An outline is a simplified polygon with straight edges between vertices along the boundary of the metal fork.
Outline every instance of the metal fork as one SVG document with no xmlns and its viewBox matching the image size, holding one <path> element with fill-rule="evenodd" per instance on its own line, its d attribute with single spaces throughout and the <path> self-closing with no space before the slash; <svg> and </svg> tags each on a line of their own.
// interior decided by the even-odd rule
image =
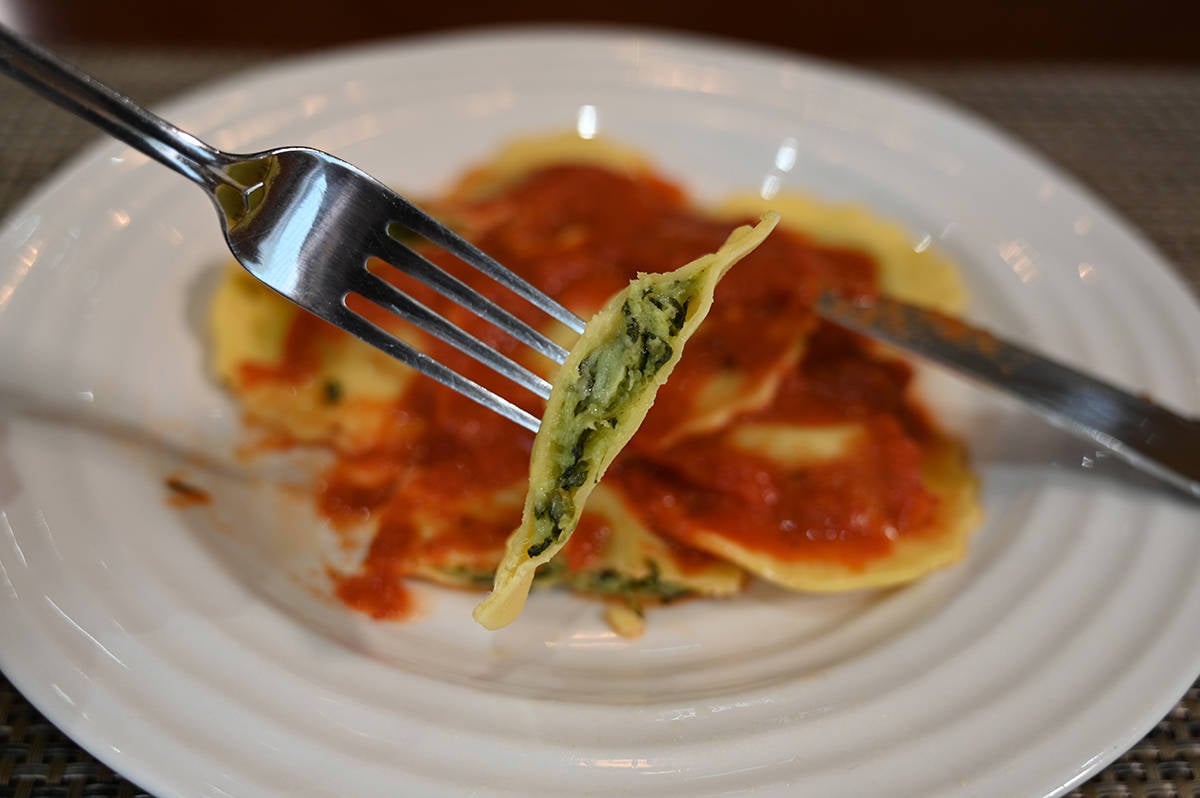
<svg viewBox="0 0 1200 798">
<path fill-rule="evenodd" d="M 505 398 L 455 372 L 349 309 L 346 298 L 356 294 L 386 309 L 463 352 L 544 399 L 549 395 L 550 383 L 477 339 L 367 269 L 368 259 L 377 257 L 424 283 L 559 364 L 568 352 L 543 334 L 405 245 L 394 234 L 397 225 L 448 251 L 579 334 L 585 327 L 581 319 L 376 179 L 340 159 L 308 147 L 283 147 L 247 155 L 224 153 L 176 127 L 102 83 L 0 25 L 0 69 L 81 118 L 195 182 L 213 199 L 228 246 L 236 259 L 256 278 L 298 305 L 451 388 L 531 430 L 538 430 L 539 419 Z"/>
</svg>

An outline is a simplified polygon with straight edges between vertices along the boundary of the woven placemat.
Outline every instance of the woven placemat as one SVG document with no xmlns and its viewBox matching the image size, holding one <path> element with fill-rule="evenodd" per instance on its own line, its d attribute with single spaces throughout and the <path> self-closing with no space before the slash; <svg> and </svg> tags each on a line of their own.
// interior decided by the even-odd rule
<svg viewBox="0 0 1200 798">
<path fill-rule="evenodd" d="M 949 98 L 1003 128 L 1087 184 L 1140 229 L 1176 267 L 1196 294 L 1200 287 L 1200 69 L 1124 69 L 1077 66 L 946 66 L 872 65 L 878 71 Z M 0 676 L 0 798 L 126 798 L 148 795 L 95 760 L 44 719 L 6 679 Z M 1143 740 L 1071 795 L 1075 798 L 1200 798 L 1200 685 L 1199 681 Z M 0 215 L 6 214 L 43 179 L 97 135 L 91 129 L 7 80 L 0 83 Z M 79 64 L 143 102 L 152 104 L 190 88 L 266 62 L 262 55 L 143 51 L 117 54 L 85 51 L 70 54 Z"/>
</svg>

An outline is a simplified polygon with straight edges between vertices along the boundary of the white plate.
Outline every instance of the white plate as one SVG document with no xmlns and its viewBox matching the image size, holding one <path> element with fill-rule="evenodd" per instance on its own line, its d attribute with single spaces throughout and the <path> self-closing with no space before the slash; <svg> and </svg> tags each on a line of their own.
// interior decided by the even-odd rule
<svg viewBox="0 0 1200 798">
<path fill-rule="evenodd" d="M 653 614 L 646 638 L 628 643 L 608 634 L 591 606 L 550 594 L 538 596 L 514 628 L 488 635 L 469 620 L 472 597 L 427 589 L 422 621 L 390 627 L 347 614 L 307 589 L 314 548 L 326 543 L 304 509 L 230 459 L 238 421 L 228 399 L 205 378 L 196 318 L 223 246 L 208 201 L 186 181 L 114 143 L 89 151 L 10 218 L 0 240 L 0 370 L 9 407 L 0 433 L 0 667 L 47 716 L 108 764 L 161 796 L 565 795 L 575 793 L 685 796 L 751 790 L 763 795 L 1032 796 L 1064 792 L 1127 748 L 1161 717 L 1200 671 L 1200 539 L 1195 511 L 1151 488 L 1114 479 L 1123 472 L 1063 437 L 1021 410 L 935 373 L 927 379 L 936 403 L 970 439 L 984 482 L 987 521 L 965 563 L 904 590 L 869 596 L 808 598 L 762 589 L 731 603 L 697 602 Z M 396 185 L 426 192 L 511 135 L 569 127 L 591 105 L 600 131 L 645 148 L 700 196 L 771 183 L 870 204 L 960 260 L 973 293 L 972 318 L 1191 413 L 1199 410 L 1200 315 L 1180 282 L 1142 240 L 1066 177 L 958 111 L 866 76 L 722 45 L 638 34 L 541 32 L 436 39 L 344 52 L 253 73 L 168 106 L 167 117 L 230 150 L 303 143 L 328 148 Z M 163 477 L 178 470 L 216 493 L 214 508 L 181 513 L 166 506 Z"/>
</svg>

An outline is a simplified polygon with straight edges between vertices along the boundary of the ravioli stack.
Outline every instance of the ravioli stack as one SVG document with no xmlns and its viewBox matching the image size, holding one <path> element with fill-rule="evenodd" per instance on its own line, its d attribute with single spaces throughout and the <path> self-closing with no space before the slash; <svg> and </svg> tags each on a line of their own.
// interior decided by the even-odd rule
<svg viewBox="0 0 1200 798">
<path fill-rule="evenodd" d="M 953 313 L 964 298 L 954 268 L 928 248 L 916 252 L 904 231 L 859 209 L 827 206 L 801 198 L 735 198 L 715 211 L 700 212 L 638 154 L 600 141 L 559 137 L 519 142 L 469 174 L 427 208 L 586 319 L 639 272 L 669 271 L 717 248 L 734 227 L 773 208 L 783 214 L 782 226 L 718 285 L 715 302 L 639 431 L 591 495 L 578 527 L 561 552 L 537 571 L 537 581 L 604 598 L 616 609 L 609 618 L 622 633 L 637 633 L 642 608 L 687 597 L 734 595 L 751 574 L 790 589 L 826 592 L 903 583 L 960 558 L 977 519 L 976 486 L 961 446 L 941 431 L 912 394 L 909 367 L 889 353 L 818 320 L 811 307 L 822 290 L 865 297 L 881 291 Z M 399 616 L 403 580 L 414 577 L 474 590 L 489 587 L 510 533 L 520 525 L 533 435 L 301 312 L 231 266 L 211 305 L 211 330 L 215 372 L 240 402 L 248 421 L 275 446 L 321 446 L 335 458 L 315 490 L 318 507 L 335 528 L 368 528 L 372 540 L 356 570 L 333 574 L 336 593 L 349 605 L 381 618 Z M 551 378 L 554 366 L 381 263 L 371 268 L 500 350 Z M 362 309 L 374 320 L 456 369 L 541 415 L 541 399 L 525 397 L 458 353 L 374 309 Z M 415 249 L 567 345 L 574 337 L 441 252 L 412 241 Z"/>
</svg>

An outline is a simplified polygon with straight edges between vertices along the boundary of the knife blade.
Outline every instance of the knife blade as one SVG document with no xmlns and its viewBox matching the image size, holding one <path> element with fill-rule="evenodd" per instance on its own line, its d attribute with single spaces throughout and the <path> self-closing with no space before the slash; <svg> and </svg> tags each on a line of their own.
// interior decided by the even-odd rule
<svg viewBox="0 0 1200 798">
<path fill-rule="evenodd" d="M 885 298 L 850 300 L 827 292 L 818 300 L 817 310 L 828 320 L 941 365 L 1020 400 L 1052 424 L 1072 434 L 1088 440 L 1153 477 L 1200 499 L 1200 421 L 1176 414 L 1144 396 L 1138 396 L 950 316 Z"/>
</svg>

